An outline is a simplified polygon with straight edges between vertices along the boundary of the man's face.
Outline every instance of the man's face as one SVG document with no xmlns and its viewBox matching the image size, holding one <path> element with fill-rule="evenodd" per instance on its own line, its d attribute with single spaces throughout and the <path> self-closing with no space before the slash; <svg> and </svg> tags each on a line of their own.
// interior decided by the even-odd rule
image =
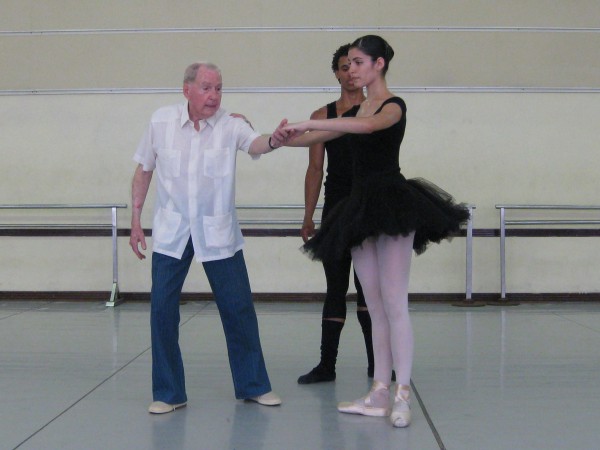
<svg viewBox="0 0 600 450">
<path fill-rule="evenodd" d="M 206 119 L 212 116 L 216 113 L 220 106 L 222 94 L 222 80 L 219 72 L 202 67 L 198 71 L 194 83 L 184 83 L 183 92 L 189 103 L 189 114 L 191 120 Z"/>
<path fill-rule="evenodd" d="M 335 73 L 336 79 L 337 77 L 343 90 L 352 91 L 359 89 L 359 88 L 355 86 L 349 72 L 350 62 L 348 56 L 341 56 L 338 61 L 338 69 Z"/>
</svg>

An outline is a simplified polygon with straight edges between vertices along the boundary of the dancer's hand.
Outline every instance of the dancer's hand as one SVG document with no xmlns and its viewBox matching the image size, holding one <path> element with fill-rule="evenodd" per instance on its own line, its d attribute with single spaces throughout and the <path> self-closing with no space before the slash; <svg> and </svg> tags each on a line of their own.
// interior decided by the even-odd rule
<svg viewBox="0 0 600 450">
<path fill-rule="evenodd" d="M 303 223 L 303 225 L 301 229 L 301 235 L 304 242 L 307 242 L 310 238 L 312 236 L 315 234 L 315 225 L 313 220 L 311 219 L 305 219 Z"/>
<path fill-rule="evenodd" d="M 295 139 L 295 138 L 304 134 L 309 130 L 309 124 L 309 121 L 300 122 L 288 124 L 282 128 L 288 133 L 287 136 L 288 141 Z"/>
<path fill-rule="evenodd" d="M 309 121 L 301 121 L 303 122 L 289 123 L 284 127 L 286 131 L 297 134 L 302 134 L 308 131 L 309 131 Z"/>
</svg>

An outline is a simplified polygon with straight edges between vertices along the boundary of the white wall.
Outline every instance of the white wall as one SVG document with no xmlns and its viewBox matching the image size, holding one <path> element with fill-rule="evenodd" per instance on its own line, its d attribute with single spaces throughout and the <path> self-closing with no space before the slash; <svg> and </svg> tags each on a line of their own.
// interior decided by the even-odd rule
<svg viewBox="0 0 600 450">
<path fill-rule="evenodd" d="M 363 2 L 303 2 L 285 11 L 271 1 L 234 2 L 239 14 L 229 15 L 230 2 L 221 2 L 205 14 L 194 2 L 181 2 L 176 12 L 168 1 L 89 3 L 62 0 L 46 11 L 35 1 L 0 2 L 0 63 L 3 69 L 0 87 L 0 203 L 130 203 L 130 180 L 135 166 L 131 158 L 151 112 L 161 105 L 178 102 L 183 68 L 193 60 L 208 59 L 222 66 L 226 91 L 222 105 L 229 110 L 246 114 L 261 132 L 270 132 L 283 116 L 297 121 L 336 97 L 335 81 L 329 71 L 331 54 L 340 44 L 374 31 L 386 37 L 397 52 L 388 76 L 389 85 L 406 100 L 408 124 L 400 162 L 406 177 L 423 176 L 451 192 L 458 200 L 476 204 L 475 228 L 498 228 L 497 203 L 599 204 L 597 124 L 600 120 L 600 33 L 593 21 L 600 16 L 600 3 L 593 1 L 562 2 L 532 1 L 487 2 L 383 1 L 374 12 Z M 0 290 L 108 290 L 112 276 L 109 238 L 1 238 L 0 243 Z M 599 290 L 595 275 L 600 240 L 590 238 L 510 238 L 507 255 L 509 290 L 515 292 L 587 292 Z M 255 292 L 321 292 L 324 288 L 322 269 L 299 252 L 300 238 L 247 238 L 246 258 Z M 307 152 L 303 149 L 281 149 L 254 162 L 242 154 L 238 159 L 238 204 L 302 203 Z M 414 259 L 411 292 L 460 292 L 464 290 L 464 238 L 456 238 Z M 480 237 L 474 241 L 474 292 L 499 292 L 498 238 Z M 149 290 L 149 261 L 139 262 L 129 250 L 126 238 L 119 238 L 120 288 L 126 292 Z M 209 291 L 199 265 L 185 287 L 190 291 Z M 22 222 L 20 213 L 0 211 L 0 222 Z M 129 210 L 119 210 L 119 228 L 129 228 Z M 150 227 L 152 197 L 144 213 L 145 225 Z M 138 90 L 138 94 L 118 93 L 123 90 Z M 300 27 L 265 30 L 261 27 Z"/>
</svg>

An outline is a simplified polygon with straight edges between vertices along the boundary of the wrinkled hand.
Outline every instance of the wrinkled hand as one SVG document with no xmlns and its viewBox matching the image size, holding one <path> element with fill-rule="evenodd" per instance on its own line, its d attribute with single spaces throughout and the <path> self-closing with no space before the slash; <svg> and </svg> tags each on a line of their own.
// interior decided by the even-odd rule
<svg viewBox="0 0 600 450">
<path fill-rule="evenodd" d="M 284 145 L 289 139 L 289 132 L 284 130 L 284 128 L 287 124 L 287 119 L 283 119 L 275 130 L 271 136 L 271 143 L 276 147 L 280 147 Z"/>
<path fill-rule="evenodd" d="M 304 242 L 307 242 L 310 238 L 312 236 L 315 234 L 315 225 L 313 220 L 311 220 L 305 219 L 303 225 L 301 229 L 301 235 Z"/>
<path fill-rule="evenodd" d="M 132 227 L 130 237 L 129 243 L 133 251 L 141 261 L 147 257 L 140 251 L 139 246 L 141 243 L 141 249 L 145 251 L 147 248 L 144 233 L 142 228 L 138 226 L 139 227 Z"/>
</svg>

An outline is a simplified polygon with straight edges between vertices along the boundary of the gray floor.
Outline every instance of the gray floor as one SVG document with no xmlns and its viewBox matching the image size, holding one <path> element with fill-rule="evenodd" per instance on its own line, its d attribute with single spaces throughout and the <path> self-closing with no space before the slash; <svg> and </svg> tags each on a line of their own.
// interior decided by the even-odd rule
<svg viewBox="0 0 600 450">
<path fill-rule="evenodd" d="M 308 386 L 297 385 L 296 378 L 317 363 L 320 327 L 320 304 L 257 304 L 264 351 L 273 387 L 284 398 L 283 406 L 271 408 L 234 400 L 220 321 L 213 303 L 193 302 L 183 305 L 181 341 L 187 375 L 188 407 L 163 416 L 152 416 L 146 412 L 150 399 L 149 304 L 127 303 L 111 309 L 99 303 L 0 302 L 0 449 L 376 449 L 460 450 L 529 449 L 599 449 L 600 441 L 600 304 L 553 304 L 506 307 L 461 308 L 437 304 L 411 304 L 416 343 L 413 377 L 413 424 L 407 429 L 395 429 L 384 419 L 338 414 L 335 403 L 363 395 L 369 388 L 363 342 L 352 308 L 341 339 L 337 382 Z"/>
</svg>

